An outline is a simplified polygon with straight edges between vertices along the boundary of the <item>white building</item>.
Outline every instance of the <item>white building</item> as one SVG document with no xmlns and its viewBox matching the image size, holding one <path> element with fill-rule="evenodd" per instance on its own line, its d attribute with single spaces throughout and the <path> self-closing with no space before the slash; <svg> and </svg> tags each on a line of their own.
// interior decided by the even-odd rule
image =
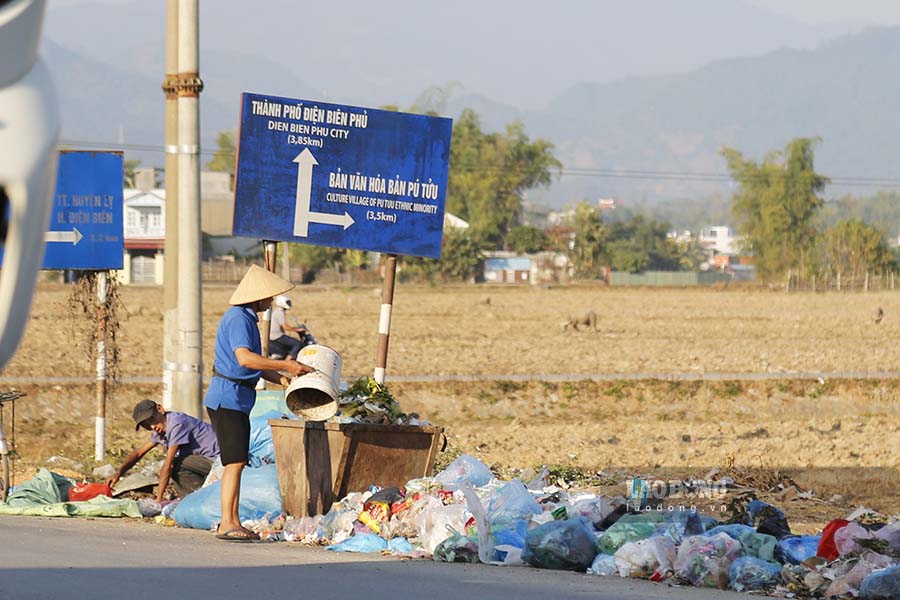
<svg viewBox="0 0 900 600">
<path fill-rule="evenodd" d="M 740 238 L 735 236 L 733 230 L 727 226 L 714 226 L 705 228 L 701 231 L 699 240 L 701 244 L 708 249 L 714 250 L 718 254 L 736 255 L 740 249 Z"/>
<path fill-rule="evenodd" d="M 161 189 L 140 190 L 136 189 L 125 189 L 123 199 L 124 220 L 123 218 L 125 252 L 122 270 L 119 274 L 121 282 L 129 284 L 149 284 L 162 285 L 164 274 L 165 221 L 166 217 L 165 190 Z"/>
</svg>

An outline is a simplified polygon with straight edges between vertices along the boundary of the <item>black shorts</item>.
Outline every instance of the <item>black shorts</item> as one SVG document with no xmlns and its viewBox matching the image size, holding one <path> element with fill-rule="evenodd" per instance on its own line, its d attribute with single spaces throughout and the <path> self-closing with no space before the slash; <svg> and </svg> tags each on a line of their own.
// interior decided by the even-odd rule
<svg viewBox="0 0 900 600">
<path fill-rule="evenodd" d="M 224 408 L 214 409 L 207 407 L 207 411 L 219 445 L 221 461 L 223 465 L 248 462 L 250 434 L 250 424 L 249 415 L 240 411 Z"/>
</svg>

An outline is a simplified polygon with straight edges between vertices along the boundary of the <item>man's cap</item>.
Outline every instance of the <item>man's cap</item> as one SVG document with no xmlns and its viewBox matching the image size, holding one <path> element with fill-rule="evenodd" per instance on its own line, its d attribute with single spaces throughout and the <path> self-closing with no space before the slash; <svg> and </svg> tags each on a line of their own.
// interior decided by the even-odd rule
<svg viewBox="0 0 900 600">
<path fill-rule="evenodd" d="M 135 406 L 133 412 L 133 418 L 136 424 L 135 430 L 137 431 L 140 427 L 140 424 L 154 415 L 157 411 L 157 403 L 149 399 L 145 399 L 138 402 Z"/>
<path fill-rule="evenodd" d="M 235 290 L 229 301 L 230 305 L 243 305 L 273 297 L 287 292 L 294 288 L 294 285 L 278 276 L 256 265 L 251 266 Z"/>
</svg>

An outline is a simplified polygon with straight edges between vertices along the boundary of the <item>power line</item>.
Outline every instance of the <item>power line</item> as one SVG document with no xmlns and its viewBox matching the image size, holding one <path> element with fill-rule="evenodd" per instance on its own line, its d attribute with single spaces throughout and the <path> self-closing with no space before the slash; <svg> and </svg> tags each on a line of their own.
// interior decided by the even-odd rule
<svg viewBox="0 0 900 600">
<path fill-rule="evenodd" d="M 696 183 L 728 184 L 735 181 L 728 173 L 677 171 L 620 169 L 564 166 L 557 171 L 560 176 L 573 177 L 586 177 L 602 179 L 617 179 L 643 181 L 674 181 Z M 900 188 L 900 178 L 883 177 L 834 176 L 828 178 L 830 185 L 844 187 L 890 188 Z M 165 153 L 164 146 L 144 144 L 124 144 L 96 141 L 74 140 L 60 140 L 60 146 L 91 149 L 115 149 Z M 482 172 L 491 173 L 511 170 L 507 167 L 497 166 L 473 166 L 460 169 L 464 172 Z M 217 155 L 234 158 L 235 154 L 220 154 L 216 151 L 201 149 L 200 154 L 211 157 Z M 788 176 L 774 173 L 760 175 L 759 179 L 787 179 Z"/>
</svg>

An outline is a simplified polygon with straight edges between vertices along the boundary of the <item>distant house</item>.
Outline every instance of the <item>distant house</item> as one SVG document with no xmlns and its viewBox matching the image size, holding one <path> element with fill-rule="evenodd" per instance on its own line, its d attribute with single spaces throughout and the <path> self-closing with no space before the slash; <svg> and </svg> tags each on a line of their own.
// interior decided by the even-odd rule
<svg viewBox="0 0 900 600">
<path fill-rule="evenodd" d="M 568 280 L 572 275 L 572 266 L 567 256 L 563 253 L 547 251 L 529 255 L 522 255 L 506 251 L 491 251 L 484 254 L 483 282 L 488 283 L 515 284 L 526 284 L 537 285 L 543 282 L 556 282 Z"/>
<path fill-rule="evenodd" d="M 699 241 L 706 248 L 712 250 L 717 254 L 736 255 L 740 249 L 740 239 L 734 235 L 733 230 L 727 226 L 716 226 L 705 228 L 701 231 Z"/>
<path fill-rule="evenodd" d="M 485 259 L 483 276 L 486 283 L 507 283 L 526 284 L 531 282 L 531 273 L 533 265 L 532 257 L 515 255 L 511 253 L 498 253 L 488 253 Z M 509 254 L 504 256 L 499 254 Z"/>
<path fill-rule="evenodd" d="M 145 191 L 137 189 L 126 189 L 123 196 L 124 202 L 124 217 L 123 221 L 124 233 L 124 255 L 123 268 L 119 275 L 121 282 L 129 284 L 152 284 L 161 285 L 163 281 L 164 266 L 163 255 L 165 243 L 165 222 L 166 216 L 165 189 L 149 189 Z"/>
<path fill-rule="evenodd" d="M 128 284 L 147 284 L 162 285 L 164 281 L 164 253 L 166 233 L 166 191 L 156 186 L 158 175 L 154 168 L 135 169 L 135 188 L 125 188 L 123 195 L 124 248 L 125 252 L 123 269 L 117 273 L 121 282 Z M 201 172 L 201 229 L 208 236 L 209 248 L 215 254 L 242 253 L 258 248 L 259 240 L 232 237 L 233 193 L 231 189 L 231 177 L 228 173 Z"/>
</svg>

